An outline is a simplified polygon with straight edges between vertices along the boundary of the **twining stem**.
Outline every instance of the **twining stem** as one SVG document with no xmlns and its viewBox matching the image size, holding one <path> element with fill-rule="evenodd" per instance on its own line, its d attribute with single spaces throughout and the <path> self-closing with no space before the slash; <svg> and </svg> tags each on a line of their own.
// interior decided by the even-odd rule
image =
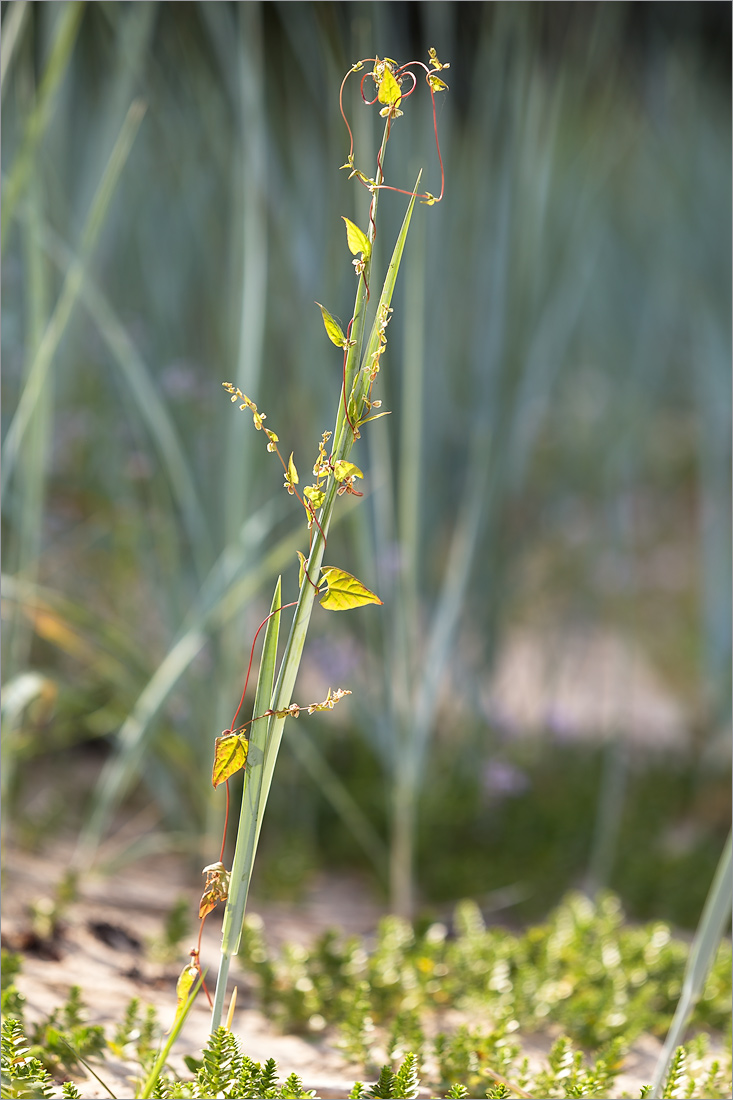
<svg viewBox="0 0 733 1100">
<path fill-rule="evenodd" d="M 358 284 L 350 333 L 351 344 L 348 351 L 343 372 L 343 390 L 334 431 L 334 444 L 337 449 L 344 426 L 349 430 L 350 444 L 343 454 L 336 455 L 334 450 L 334 457 L 346 457 L 355 438 L 353 426 L 349 427 L 347 407 L 352 395 L 358 367 L 361 361 L 361 353 L 364 335 L 371 269 L 372 251 L 365 259 L 365 267 Z M 372 247 L 376 238 L 376 219 L 379 191 L 374 190 L 370 204 L 367 236 Z M 389 133 L 389 124 L 384 129 L 378 160 L 376 182 L 381 184 L 383 177 L 382 169 Z"/>
</svg>

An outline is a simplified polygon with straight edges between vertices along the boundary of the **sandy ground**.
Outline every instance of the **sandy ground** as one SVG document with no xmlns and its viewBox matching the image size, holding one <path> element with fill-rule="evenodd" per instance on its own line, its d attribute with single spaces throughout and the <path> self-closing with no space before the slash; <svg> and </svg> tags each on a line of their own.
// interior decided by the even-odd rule
<svg viewBox="0 0 733 1100">
<path fill-rule="evenodd" d="M 146 946 L 161 936 L 163 923 L 176 896 L 190 896 L 193 914 L 201 892 L 180 860 L 169 856 L 131 867 L 106 880 L 90 878 L 80 886 L 80 896 L 65 912 L 59 934 L 51 943 L 33 942 L 28 905 L 50 896 L 72 852 L 61 845 L 52 855 L 32 856 L 11 849 L 3 858 L 3 946 L 24 952 L 23 968 L 16 984 L 27 999 L 28 1018 L 41 1018 L 65 1000 L 72 984 L 80 985 L 91 1023 L 101 1023 L 111 1032 L 133 995 L 144 1004 L 155 1004 L 164 1027 L 174 1018 L 176 980 L 185 958 L 169 965 L 154 961 Z M 282 1078 L 294 1070 L 323 1100 L 347 1096 L 355 1079 L 364 1079 L 364 1068 L 346 1064 L 338 1049 L 321 1036 L 313 1040 L 281 1034 L 241 990 L 233 1025 L 250 1057 L 259 1061 L 275 1056 Z M 307 943 L 327 928 L 337 926 L 349 934 L 371 934 L 382 912 L 358 880 L 325 876 L 316 880 L 300 906 L 251 903 L 250 910 L 263 916 L 266 937 L 274 946 L 289 940 Z M 635 1044 L 619 1080 L 618 1094 L 638 1096 L 641 1084 L 650 1081 L 660 1044 L 646 1035 Z M 208 1034 L 209 1012 L 204 998 L 199 998 L 177 1043 L 171 1065 L 185 1074 L 184 1054 L 198 1056 Z M 131 1096 L 130 1067 L 111 1058 L 96 1069 L 117 1097 Z M 202 966 L 216 972 L 219 941 L 219 922 L 211 917 L 205 928 L 201 954 Z M 531 1061 L 546 1054 L 555 1034 L 523 1038 L 525 1052 Z M 85 1099 L 106 1096 L 98 1083 L 91 1078 L 75 1078 Z"/>
</svg>

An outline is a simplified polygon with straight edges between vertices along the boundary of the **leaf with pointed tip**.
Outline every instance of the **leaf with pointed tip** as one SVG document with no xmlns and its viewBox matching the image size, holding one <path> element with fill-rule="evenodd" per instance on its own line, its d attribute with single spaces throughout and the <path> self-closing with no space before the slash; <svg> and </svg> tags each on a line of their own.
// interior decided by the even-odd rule
<svg viewBox="0 0 733 1100">
<path fill-rule="evenodd" d="M 363 479 L 363 473 L 356 465 L 343 459 L 339 459 L 334 462 L 334 477 L 337 482 L 341 482 L 350 477 L 357 477 Z"/>
<path fill-rule="evenodd" d="M 300 550 L 296 551 L 299 561 L 299 579 L 298 583 L 300 588 L 302 585 L 305 574 L 306 560 L 305 556 Z"/>
<path fill-rule="evenodd" d="M 346 226 L 347 238 L 347 242 L 350 252 L 355 255 L 361 252 L 365 259 L 370 256 L 371 246 L 368 237 L 364 234 L 362 230 L 347 218 L 342 216 Z"/>
<path fill-rule="evenodd" d="M 389 415 L 391 415 L 391 411 L 387 410 L 359 420 L 356 426 L 359 427 L 368 422 L 373 421 L 382 417 Z"/>
<path fill-rule="evenodd" d="M 400 88 L 394 76 L 386 65 L 379 87 L 378 96 L 378 101 L 383 104 L 390 106 L 394 104 L 398 106 L 402 98 Z"/>
<path fill-rule="evenodd" d="M 199 970 L 190 964 L 185 966 L 178 979 L 176 989 L 177 997 L 176 1014 L 174 1020 L 174 1026 L 187 1002 L 193 986 L 199 976 Z"/>
<path fill-rule="evenodd" d="M 298 484 L 299 478 L 293 459 L 293 453 L 292 451 L 288 462 L 287 473 L 287 480 L 292 485 Z"/>
<path fill-rule="evenodd" d="M 428 81 L 433 91 L 439 91 L 448 90 L 448 85 L 435 75 L 431 73 L 428 77 Z"/>
<path fill-rule="evenodd" d="M 325 329 L 328 336 L 332 343 L 337 346 L 343 348 L 347 346 L 347 339 L 338 323 L 335 319 L 324 306 L 316 302 L 321 310 Z"/>
<path fill-rule="evenodd" d="M 379 346 L 383 331 L 380 327 L 380 319 L 385 317 L 390 306 L 392 296 L 416 199 L 422 173 L 420 172 L 398 236 L 384 282 L 368 342 L 361 361 L 362 375 L 355 387 L 355 396 L 361 405 L 361 400 L 366 394 L 371 383 L 368 368 L 372 363 Z M 358 417 L 353 416 L 350 411 L 352 424 L 356 424 Z"/>
<path fill-rule="evenodd" d="M 224 734 L 215 740 L 215 755 L 212 778 L 212 783 L 215 788 L 245 766 L 248 752 L 248 740 L 243 735 L 231 732 Z"/>
<path fill-rule="evenodd" d="M 201 899 L 198 913 L 199 919 L 202 919 L 215 909 L 216 905 L 221 898 L 216 895 L 214 889 L 210 889 L 205 891 Z"/>
<path fill-rule="evenodd" d="M 347 610 L 372 603 L 382 604 L 381 599 L 368 589 L 356 578 L 347 572 L 337 568 L 325 566 L 322 569 L 322 576 L 329 588 L 319 601 L 325 609 L 334 611 Z"/>
</svg>

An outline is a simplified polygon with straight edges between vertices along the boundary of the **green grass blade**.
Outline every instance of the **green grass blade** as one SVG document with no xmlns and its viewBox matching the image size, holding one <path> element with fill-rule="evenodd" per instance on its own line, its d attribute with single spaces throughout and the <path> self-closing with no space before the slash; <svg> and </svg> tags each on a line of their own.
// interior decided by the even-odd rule
<svg viewBox="0 0 733 1100">
<path fill-rule="evenodd" d="M 32 411 L 28 431 L 22 446 L 14 504 L 10 509 L 14 517 L 5 546 L 5 568 L 30 580 L 36 580 L 43 543 L 43 526 L 46 501 L 46 479 L 52 436 L 53 387 L 47 386 L 40 393 Z M 36 229 L 43 217 L 44 195 L 40 180 L 34 176 L 29 182 L 26 208 L 27 218 L 21 237 L 28 282 L 27 306 L 25 312 L 25 359 L 23 379 L 26 384 L 32 373 L 34 359 L 41 342 L 50 312 L 51 284 L 49 267 L 38 242 Z M 11 674 L 26 667 L 29 655 L 30 637 L 27 620 L 13 615 L 7 624 L 7 634 L 4 640 L 7 657 L 6 674 Z M 30 92 L 27 68 L 22 68 L 17 75 L 18 92 Z"/>
<path fill-rule="evenodd" d="M 368 299 L 367 288 L 371 278 L 372 264 L 372 251 L 365 257 L 363 277 L 358 280 L 350 337 L 351 345 L 348 350 L 345 363 L 342 396 L 337 412 L 333 438 L 336 446 L 346 425 L 345 404 L 352 393 L 361 357 L 366 321 L 366 312 Z M 378 189 L 373 195 L 371 211 L 372 217 L 367 236 L 372 245 L 375 239 L 375 228 L 379 193 Z M 384 162 L 388 130 L 385 126 L 378 164 Z M 381 174 L 378 169 L 375 178 L 381 181 Z"/>
<path fill-rule="evenodd" d="M 60 1040 L 69 1050 L 72 1054 L 74 1059 L 82 1065 L 93 1078 L 97 1080 L 100 1085 L 113 1100 L 119 1100 L 112 1091 L 102 1079 L 94 1070 L 83 1056 L 61 1035 L 58 1036 Z"/>
<path fill-rule="evenodd" d="M 200 973 L 198 978 L 192 987 L 182 1010 L 178 1015 L 165 1043 L 159 1054 L 141 1091 L 138 1095 L 138 1100 L 149 1100 L 157 1079 L 164 1067 L 171 1049 L 177 1039 L 190 1012 L 202 984 L 204 975 Z"/>
<path fill-rule="evenodd" d="M 246 904 L 259 834 L 259 824 L 264 814 L 266 799 L 261 796 L 268 721 L 263 718 L 253 723 L 251 727 L 238 831 L 230 879 L 229 895 L 223 919 L 220 963 L 211 1021 L 211 1032 L 220 1027 L 230 961 L 239 949 Z M 281 592 L 281 578 L 279 578 L 274 593 L 263 645 L 253 711 L 253 717 L 262 714 L 270 708 L 274 685 L 280 624 Z"/>
<path fill-rule="evenodd" d="M 384 878 L 388 854 L 385 844 L 348 789 L 327 761 L 311 736 L 301 726 L 296 736 L 288 740 L 288 746 L 304 770 L 308 772 L 320 791 L 330 803 L 374 867 L 380 879 Z"/>
<path fill-rule="evenodd" d="M 267 189 L 267 123 L 265 94 L 262 14 L 258 3 L 236 6 L 236 67 L 239 97 L 236 108 L 242 157 L 233 181 L 233 189 L 238 200 L 241 241 L 241 282 L 235 383 L 246 394 L 258 392 L 262 373 L 265 332 L 268 249 L 266 201 Z M 243 439 L 242 426 L 238 418 L 230 417 L 226 421 L 228 433 L 224 482 L 227 502 L 225 537 L 229 542 L 247 514 L 246 485 L 241 476 L 243 460 L 254 441 L 248 431 Z"/>
<path fill-rule="evenodd" d="M 425 344 L 426 266 L 426 223 L 421 220 L 417 225 L 408 262 L 404 312 L 404 366 L 402 386 L 402 412 L 400 428 L 399 479 L 398 494 L 398 533 L 403 561 L 402 586 L 408 620 L 417 625 L 418 587 L 420 568 L 421 487 L 423 458 L 425 374 L 426 354 Z"/>
<path fill-rule="evenodd" d="M 703 991 L 707 977 L 714 962 L 722 936 L 731 916 L 731 896 L 733 892 L 733 857 L 732 840 L 730 832 L 726 843 L 697 928 L 688 959 L 678 1005 L 656 1067 L 650 1094 L 651 1100 L 659 1100 L 663 1084 L 674 1052 L 683 1041 L 686 1027 L 692 1012 Z"/>
<path fill-rule="evenodd" d="M 207 634 L 202 630 L 191 629 L 175 642 L 138 698 L 133 709 L 124 722 L 119 732 L 117 752 L 105 766 L 95 789 L 92 810 L 80 835 L 75 862 L 77 866 L 85 867 L 90 864 L 100 840 L 112 815 L 127 791 L 135 775 L 140 771 L 148 745 L 151 724 L 180 678 L 206 644 Z"/>
<path fill-rule="evenodd" d="M 226 586 L 209 605 L 192 609 L 185 632 L 176 639 L 139 696 L 133 708 L 120 729 L 117 754 L 105 765 L 95 791 L 92 809 L 79 839 L 75 861 L 79 867 L 90 863 L 113 813 L 129 788 L 142 763 L 152 735 L 153 722 L 181 677 L 204 647 L 212 633 L 233 619 L 244 604 L 254 596 L 269 577 L 279 572 L 292 561 L 299 538 L 292 536 L 285 539 L 253 569 L 234 584 Z"/>
<path fill-rule="evenodd" d="M 145 112 L 145 105 L 137 99 L 129 109 L 95 195 L 81 238 L 78 258 L 66 276 L 57 302 L 38 348 L 2 449 L 2 487 L 5 488 L 15 466 L 21 444 L 44 385 L 53 359 L 79 296 L 93 251 L 104 223 L 109 206 Z"/>
<path fill-rule="evenodd" d="M 89 865 L 113 814 L 138 772 L 152 737 L 154 721 L 176 685 L 212 635 L 234 619 L 244 605 L 254 598 L 264 584 L 290 565 L 302 540 L 301 532 L 297 531 L 285 537 L 254 566 L 240 575 L 235 569 L 250 551 L 246 540 L 226 548 L 202 587 L 207 599 L 194 605 L 186 619 L 182 634 L 175 640 L 147 683 L 122 726 L 118 736 L 118 751 L 105 765 L 96 788 L 90 814 L 80 836 L 75 857 L 75 865 L 83 867 Z M 272 514 L 254 525 L 260 538 L 264 538 L 276 516 Z M 335 521 L 340 523 L 343 509 Z"/>
<path fill-rule="evenodd" d="M 205 516 L 188 459 L 178 432 L 165 402 L 161 397 L 150 370 L 108 299 L 85 271 L 79 292 L 81 302 L 86 308 L 120 371 L 167 472 L 173 494 L 177 502 L 201 577 L 213 553 Z M 41 234 L 43 247 L 59 269 L 68 274 L 80 260 L 49 226 L 44 225 Z"/>
<path fill-rule="evenodd" d="M 301 587 L 285 652 L 281 664 L 272 700 L 272 710 L 285 710 L 290 704 L 304 646 L 316 592 L 315 585 L 320 574 L 326 538 L 336 497 L 337 484 L 332 473 L 326 486 L 326 499 L 320 513 L 318 530 L 314 537 L 310 555 Z M 269 719 L 263 769 L 261 799 L 264 806 L 268 797 L 286 719 L 274 716 Z M 416 196 L 413 194 L 396 243 L 380 297 L 380 306 L 388 307 L 393 293 Z M 342 427 L 333 452 L 334 460 L 346 458 L 354 442 L 353 434 L 347 424 L 342 421 L 343 401 L 340 400 L 336 421 L 336 429 L 342 422 Z M 374 347 L 378 346 L 379 328 L 376 322 L 373 328 Z M 262 820 L 261 815 L 257 822 L 256 847 Z M 357 339 L 355 354 L 359 356 L 361 349 Z M 361 280 L 357 292 L 357 310 L 361 289 Z M 367 379 L 363 388 L 364 393 L 369 384 Z"/>
<path fill-rule="evenodd" d="M 401 262 L 422 173 L 417 176 L 415 188 L 402 223 L 387 271 L 367 346 L 361 360 L 362 370 L 369 365 L 379 345 L 380 329 L 380 321 L 389 309 Z M 357 409 L 361 408 L 361 399 L 367 394 L 370 384 L 368 374 L 363 373 L 356 384 Z"/>
<path fill-rule="evenodd" d="M 306 572 L 301 587 L 285 652 L 281 664 L 273 698 L 272 709 L 285 710 L 290 704 L 304 646 L 316 592 L 315 585 L 320 574 L 326 538 L 336 497 L 337 482 L 331 473 L 326 488 L 326 498 L 319 517 L 319 527 L 314 537 Z M 389 308 L 417 194 L 413 193 L 399 233 L 385 278 L 379 302 L 380 307 Z M 286 718 L 271 717 L 269 726 L 263 783 L 264 797 L 268 796 Z M 344 400 L 340 400 L 336 421 L 336 432 L 342 425 L 333 450 L 334 461 L 348 457 L 355 438 L 350 427 L 342 417 Z M 369 377 L 356 381 L 357 409 L 369 386 Z M 375 350 L 379 342 L 379 323 L 375 318 L 369 345 Z M 368 348 L 366 354 L 359 360 L 363 363 L 368 361 L 370 353 Z M 360 355 L 361 349 L 357 341 L 355 355 Z M 357 289 L 357 304 L 361 292 Z"/>
<path fill-rule="evenodd" d="M 5 17 L 2 24 L 2 33 L 0 45 L 0 90 L 4 91 L 6 80 L 18 47 L 30 8 L 29 0 L 13 0 L 7 7 Z"/>
<path fill-rule="evenodd" d="M 0 226 L 3 251 L 7 243 L 9 227 L 17 204 L 24 190 L 33 165 L 36 150 L 49 125 L 55 98 L 70 61 L 85 6 L 82 0 L 72 0 L 58 8 L 58 20 L 51 52 L 38 92 L 36 104 L 27 121 L 22 142 L 4 188 Z M 3 46 L 3 65 L 5 65 L 5 50 Z"/>
</svg>

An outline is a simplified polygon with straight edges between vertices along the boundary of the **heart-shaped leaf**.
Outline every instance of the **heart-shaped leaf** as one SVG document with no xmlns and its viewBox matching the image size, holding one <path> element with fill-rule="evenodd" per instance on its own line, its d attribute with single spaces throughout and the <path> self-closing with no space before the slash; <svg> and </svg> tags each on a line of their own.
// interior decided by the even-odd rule
<svg viewBox="0 0 733 1100">
<path fill-rule="evenodd" d="M 381 599 L 368 589 L 356 578 L 347 572 L 337 568 L 325 566 L 322 569 L 322 576 L 329 588 L 319 601 L 325 609 L 336 611 L 347 610 L 372 603 L 382 604 Z"/>
</svg>

